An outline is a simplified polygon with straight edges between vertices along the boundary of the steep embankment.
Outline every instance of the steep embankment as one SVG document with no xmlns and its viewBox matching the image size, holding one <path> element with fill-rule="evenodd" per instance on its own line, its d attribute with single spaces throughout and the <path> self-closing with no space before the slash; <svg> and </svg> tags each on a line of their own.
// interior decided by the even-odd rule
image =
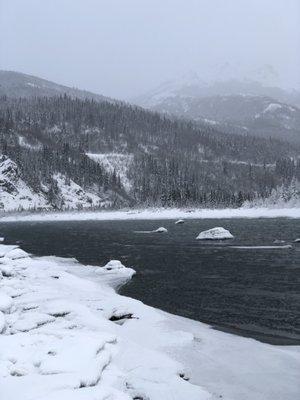
<svg viewBox="0 0 300 400">
<path fill-rule="evenodd" d="M 64 209 L 68 209 L 72 210 L 76 209 L 95 208 L 103 207 L 111 205 L 109 195 L 100 197 L 94 193 L 85 191 L 76 183 L 62 174 L 58 173 L 52 175 L 52 181 L 48 184 L 42 184 L 36 191 L 31 187 L 22 179 L 20 170 L 16 163 L 6 156 L 0 156 L 0 211 L 45 210 L 50 210 L 54 208 Z M 55 185 L 56 191 L 56 201 L 52 203 L 51 185 Z"/>
<path fill-rule="evenodd" d="M 0 156 L 0 210 L 6 211 L 28 209 L 44 209 L 49 207 L 49 204 L 46 198 L 46 196 L 40 193 L 35 193 L 24 181 L 20 176 L 20 172 L 15 162 L 4 156 Z"/>
</svg>

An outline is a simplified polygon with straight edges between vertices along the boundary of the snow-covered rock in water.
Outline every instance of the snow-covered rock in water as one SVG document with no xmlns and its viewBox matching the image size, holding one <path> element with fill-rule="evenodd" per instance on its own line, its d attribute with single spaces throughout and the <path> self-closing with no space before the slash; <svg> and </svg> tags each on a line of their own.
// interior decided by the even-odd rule
<svg viewBox="0 0 300 400">
<path fill-rule="evenodd" d="M 30 257 L 29 256 L 29 254 L 23 250 L 19 248 L 16 248 L 6 253 L 5 256 L 6 257 L 13 260 L 24 258 Z"/>
<path fill-rule="evenodd" d="M 220 240 L 231 239 L 235 237 L 227 230 L 222 227 L 216 227 L 205 231 L 202 231 L 196 238 L 196 239 L 203 240 Z"/>
<path fill-rule="evenodd" d="M 110 260 L 106 265 L 102 267 L 98 267 L 96 270 L 97 275 L 101 276 L 104 283 L 108 284 L 116 289 L 126 282 L 131 279 L 134 274 L 136 273 L 134 269 L 126 267 L 118 260 Z"/>
<path fill-rule="evenodd" d="M 180 219 L 176 221 L 175 224 L 183 224 L 185 221 L 182 219 Z"/>
<path fill-rule="evenodd" d="M 15 210 L 42 209 L 47 208 L 49 205 L 46 199 L 42 194 L 34 192 L 24 181 L 21 177 L 19 169 L 16 163 L 6 156 L 0 156 L 0 210 L 7 211 Z"/>
<path fill-rule="evenodd" d="M 118 260 L 111 260 L 101 269 L 104 269 L 108 271 L 110 271 L 123 269 L 127 268 Z"/>
<path fill-rule="evenodd" d="M 297 238 L 293 241 L 296 243 L 300 243 L 300 238 Z"/>
<path fill-rule="evenodd" d="M 5 238 L 4 237 L 0 237 L 0 242 L 4 242 Z"/>
<path fill-rule="evenodd" d="M 9 312 L 12 306 L 13 302 L 12 298 L 4 293 L 1 293 L 0 291 L 0 311 L 4 313 Z"/>
<path fill-rule="evenodd" d="M 152 232 L 161 233 L 166 233 L 169 231 L 167 229 L 163 227 L 160 227 L 158 228 Z"/>
</svg>

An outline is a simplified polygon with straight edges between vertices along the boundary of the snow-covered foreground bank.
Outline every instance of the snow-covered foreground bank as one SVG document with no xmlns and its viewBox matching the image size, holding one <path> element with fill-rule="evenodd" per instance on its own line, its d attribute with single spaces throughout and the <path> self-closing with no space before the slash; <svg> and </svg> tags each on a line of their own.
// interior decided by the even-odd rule
<svg viewBox="0 0 300 400">
<path fill-rule="evenodd" d="M 277 347 L 213 330 L 205 324 L 172 315 L 147 306 L 140 302 L 117 294 L 114 290 L 133 276 L 134 270 L 124 267 L 119 261 L 112 261 L 103 267 L 83 266 L 75 260 L 52 257 L 32 258 L 15 246 L 0 245 L 0 398 L 6 400 L 99 400 L 103 399 L 176 400 L 228 399 L 233 400 L 294 400 L 300 396 L 300 347 Z"/>
<path fill-rule="evenodd" d="M 0 221 L 6 222 L 13 221 L 53 221 L 58 220 L 62 221 L 73 220 L 128 220 L 167 219 L 191 219 L 195 218 L 204 219 L 249 218 L 277 218 L 281 217 L 292 218 L 300 218 L 300 208 L 265 208 L 213 209 L 195 209 L 191 210 L 177 209 L 155 209 L 133 210 L 107 211 L 82 212 L 38 213 L 25 214 L 27 213 L 4 214 L 0 215 Z"/>
</svg>

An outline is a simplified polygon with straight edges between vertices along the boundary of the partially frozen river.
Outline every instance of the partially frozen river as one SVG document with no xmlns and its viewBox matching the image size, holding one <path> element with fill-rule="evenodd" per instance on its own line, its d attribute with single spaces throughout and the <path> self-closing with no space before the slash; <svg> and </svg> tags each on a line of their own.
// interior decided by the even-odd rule
<svg viewBox="0 0 300 400">
<path fill-rule="evenodd" d="M 296 244 L 292 241 L 300 236 L 300 219 L 214 219 L 187 220 L 183 225 L 175 225 L 173 220 L 105 221 L 21 222 L 0 223 L 0 236 L 5 236 L 8 244 L 19 242 L 23 249 L 37 255 L 52 255 L 77 258 L 81 262 L 87 264 L 101 265 L 112 259 L 119 259 L 127 266 L 131 266 L 138 272 L 134 279 L 120 290 L 122 294 L 139 299 L 148 304 L 176 314 L 205 322 L 222 329 L 276 344 L 300 344 L 300 243 Z M 205 242 L 194 240 L 199 232 L 216 226 L 222 226 L 232 232 L 236 239 L 224 242 Z M 136 231 L 151 231 L 161 226 L 168 228 L 168 233 L 136 233 Z M 293 243 L 293 248 L 251 248 L 251 246 L 280 246 Z M 274 245 L 274 240 L 281 240 L 286 242 Z"/>
</svg>

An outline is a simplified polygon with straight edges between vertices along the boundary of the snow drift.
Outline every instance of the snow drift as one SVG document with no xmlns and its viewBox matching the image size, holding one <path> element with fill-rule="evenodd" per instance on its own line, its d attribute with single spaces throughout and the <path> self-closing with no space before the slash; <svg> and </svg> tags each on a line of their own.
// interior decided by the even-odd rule
<svg viewBox="0 0 300 400">
<path fill-rule="evenodd" d="M 29 254 L 15 246 L 0 245 L 0 386 L 1 398 L 8 400 L 72 400 L 130 400 L 134 399 L 169 400 L 200 400 L 225 398 L 235 400 L 293 400 L 299 396 L 300 351 L 297 347 L 276 347 L 210 329 L 206 324 L 171 315 L 145 305 L 139 301 L 118 295 L 113 288 L 131 278 L 135 272 L 114 259 L 102 267 L 83 266 L 75 260 L 52 257 L 31 258 Z"/>
</svg>

